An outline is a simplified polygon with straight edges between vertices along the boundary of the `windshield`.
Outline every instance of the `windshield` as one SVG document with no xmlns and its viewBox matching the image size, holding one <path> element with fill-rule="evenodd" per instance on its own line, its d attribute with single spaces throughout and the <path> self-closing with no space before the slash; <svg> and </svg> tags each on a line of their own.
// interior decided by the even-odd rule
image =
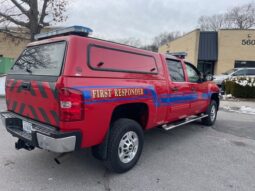
<svg viewBox="0 0 255 191">
<path fill-rule="evenodd" d="M 66 42 L 58 42 L 56 43 L 55 43 L 40 45 L 26 48 L 21 55 L 17 60 L 12 68 L 10 72 L 10 74 L 20 74 L 41 75 L 45 75 L 56 76 L 60 75 L 61 69 L 64 58 Z"/>
<path fill-rule="evenodd" d="M 225 75 L 228 75 L 238 70 L 236 69 L 232 69 L 227 71 L 221 74 Z"/>
</svg>

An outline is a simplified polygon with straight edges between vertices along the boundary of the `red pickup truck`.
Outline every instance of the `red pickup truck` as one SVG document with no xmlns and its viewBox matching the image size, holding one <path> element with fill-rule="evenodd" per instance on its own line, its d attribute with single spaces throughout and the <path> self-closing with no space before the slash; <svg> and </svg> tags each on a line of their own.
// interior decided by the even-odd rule
<svg viewBox="0 0 255 191">
<path fill-rule="evenodd" d="M 2 120 L 8 132 L 19 139 L 15 145 L 16 149 L 22 149 L 32 150 L 36 147 L 54 152 L 63 153 L 71 152 L 83 148 L 91 148 L 93 155 L 104 162 L 109 169 L 116 172 L 124 172 L 132 168 L 137 162 L 142 152 L 144 139 L 143 132 L 152 128 L 159 127 L 167 130 L 200 119 L 204 125 L 211 125 L 215 122 L 219 105 L 219 89 L 214 83 L 208 80 L 191 64 L 187 62 L 179 56 L 160 54 L 124 45 L 88 37 L 91 30 L 88 28 L 75 26 L 37 35 L 37 41 L 29 44 L 17 60 L 7 76 L 6 83 L 6 95 L 7 111 L 1 113 Z"/>
</svg>

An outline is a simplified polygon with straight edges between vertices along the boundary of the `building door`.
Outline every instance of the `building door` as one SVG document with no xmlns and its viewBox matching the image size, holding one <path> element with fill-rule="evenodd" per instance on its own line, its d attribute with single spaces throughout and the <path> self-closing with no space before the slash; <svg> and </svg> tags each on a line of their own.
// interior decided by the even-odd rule
<svg viewBox="0 0 255 191">
<path fill-rule="evenodd" d="M 199 60 L 198 63 L 198 67 L 197 67 L 199 71 L 203 73 L 204 74 L 212 74 L 213 76 L 214 72 L 214 66 L 215 62 L 213 61 L 205 61 Z"/>
</svg>

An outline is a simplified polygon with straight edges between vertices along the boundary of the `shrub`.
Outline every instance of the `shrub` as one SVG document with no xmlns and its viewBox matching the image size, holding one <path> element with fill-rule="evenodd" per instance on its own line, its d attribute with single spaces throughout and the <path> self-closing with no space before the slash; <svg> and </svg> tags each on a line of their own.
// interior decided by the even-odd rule
<svg viewBox="0 0 255 191">
<path fill-rule="evenodd" d="M 253 77 L 237 77 L 229 79 L 224 82 L 225 89 L 225 93 L 228 94 L 233 94 L 231 95 L 237 98 L 255 98 L 255 78 Z"/>
</svg>

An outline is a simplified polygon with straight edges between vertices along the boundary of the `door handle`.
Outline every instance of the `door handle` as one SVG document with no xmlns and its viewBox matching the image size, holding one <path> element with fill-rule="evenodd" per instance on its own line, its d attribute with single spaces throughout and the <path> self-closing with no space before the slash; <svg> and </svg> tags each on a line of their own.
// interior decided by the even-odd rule
<svg viewBox="0 0 255 191">
<path fill-rule="evenodd" d="M 178 88 L 176 87 L 172 87 L 171 90 L 174 91 L 178 91 Z"/>
<path fill-rule="evenodd" d="M 30 89 L 30 84 L 31 86 L 30 82 L 23 82 L 21 85 L 22 88 L 28 90 Z"/>
<path fill-rule="evenodd" d="M 193 91 L 196 91 L 196 88 L 195 87 L 191 87 L 192 92 Z"/>
</svg>

